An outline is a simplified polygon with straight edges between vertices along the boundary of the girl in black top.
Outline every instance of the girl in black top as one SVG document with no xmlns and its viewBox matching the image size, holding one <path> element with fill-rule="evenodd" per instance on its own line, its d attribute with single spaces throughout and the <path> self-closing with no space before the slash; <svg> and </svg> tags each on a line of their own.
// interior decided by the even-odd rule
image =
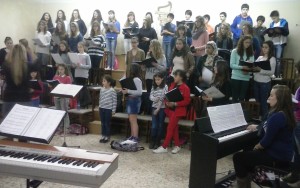
<svg viewBox="0 0 300 188">
<path fill-rule="evenodd" d="M 131 38 L 134 36 L 138 35 L 139 30 L 139 26 L 135 19 L 135 15 L 132 11 L 128 13 L 126 22 L 124 26 L 124 28 L 131 28 L 131 30 L 127 30 L 125 33 L 123 30 L 124 38 L 124 45 L 125 55 L 131 48 Z"/>
<path fill-rule="evenodd" d="M 154 39 L 158 39 L 156 31 L 151 26 L 151 19 L 146 17 L 144 20 L 142 28 L 140 28 L 139 35 L 139 48 L 143 50 L 145 53 L 146 54 L 148 53 L 150 44 L 150 41 Z"/>
<path fill-rule="evenodd" d="M 216 42 L 218 48 L 223 49 L 232 50 L 233 48 L 233 44 L 232 35 L 230 27 L 231 26 L 227 23 L 222 23 L 220 27 L 220 31 L 217 33 Z"/>
<path fill-rule="evenodd" d="M 47 12 L 45 12 L 42 17 L 41 20 L 45 21 L 47 23 L 48 31 L 52 34 L 55 28 L 54 28 L 52 20 L 50 14 Z"/>
<path fill-rule="evenodd" d="M 79 30 L 82 36 L 84 36 L 86 34 L 87 30 L 87 28 L 84 21 L 82 20 L 78 9 L 74 9 L 72 13 L 71 19 L 70 21 L 70 25 L 72 22 L 76 22 L 78 24 Z"/>
<path fill-rule="evenodd" d="M 5 61 L 6 56 L 8 52 L 12 49 L 13 45 L 13 41 L 11 37 L 6 37 L 4 41 L 6 47 L 1 49 L 0 50 L 0 66 L 2 66 Z"/>
</svg>

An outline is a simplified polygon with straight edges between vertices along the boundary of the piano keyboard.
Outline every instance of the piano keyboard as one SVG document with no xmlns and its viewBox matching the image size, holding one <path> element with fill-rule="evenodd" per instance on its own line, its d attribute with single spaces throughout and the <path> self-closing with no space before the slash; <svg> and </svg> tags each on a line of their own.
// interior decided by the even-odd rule
<svg viewBox="0 0 300 188">
<path fill-rule="evenodd" d="M 220 143 L 223 142 L 230 140 L 234 138 L 236 138 L 247 134 L 251 132 L 248 130 L 242 130 L 244 131 L 240 131 L 235 133 L 220 137 L 218 139 Z"/>
</svg>

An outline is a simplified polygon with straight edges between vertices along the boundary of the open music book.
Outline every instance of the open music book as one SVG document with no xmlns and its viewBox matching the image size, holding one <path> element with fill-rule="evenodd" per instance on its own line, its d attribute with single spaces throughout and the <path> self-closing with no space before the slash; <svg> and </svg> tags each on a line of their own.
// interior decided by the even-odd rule
<svg viewBox="0 0 300 188">
<path fill-rule="evenodd" d="M 51 92 L 50 94 L 57 97 L 74 98 L 79 92 L 79 91 L 84 87 L 80 85 L 66 84 L 58 84 Z"/>
<path fill-rule="evenodd" d="M 200 89 L 199 87 L 195 86 L 195 87 L 199 92 L 200 94 L 204 94 L 208 96 L 216 99 L 225 97 L 225 95 L 218 89 L 214 86 L 211 87 L 205 90 Z"/>
<path fill-rule="evenodd" d="M 45 143 L 49 144 L 54 135 L 57 128 L 65 115 L 65 111 L 49 109 L 47 108 L 41 108 L 25 106 L 16 104 L 9 113 L 3 121 L 0 126 L 0 135 L 15 138 L 25 139 L 25 140 L 38 142 Z"/>
<path fill-rule="evenodd" d="M 234 104 L 224 105 L 212 107 L 208 107 L 207 109 L 213 131 L 216 133 L 236 128 L 247 125 L 247 123 L 245 119 L 242 107 L 240 103 L 236 103 Z"/>
<path fill-rule="evenodd" d="M 56 64 L 65 64 L 65 63 L 61 57 L 60 54 L 56 53 L 51 53 L 51 55 L 54 60 Z"/>
<path fill-rule="evenodd" d="M 32 39 L 35 44 L 41 46 L 45 45 L 44 44 L 39 38 L 35 38 L 33 39 Z"/>
</svg>

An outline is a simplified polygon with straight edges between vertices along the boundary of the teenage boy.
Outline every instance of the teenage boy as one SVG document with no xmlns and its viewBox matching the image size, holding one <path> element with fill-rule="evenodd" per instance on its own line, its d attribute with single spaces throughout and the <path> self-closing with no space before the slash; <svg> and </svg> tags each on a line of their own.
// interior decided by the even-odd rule
<svg viewBox="0 0 300 188">
<path fill-rule="evenodd" d="M 174 15 L 173 13 L 169 13 L 167 16 L 167 23 L 162 27 L 161 36 L 163 36 L 163 47 L 167 61 L 167 67 L 170 68 L 171 64 L 171 55 L 172 51 L 171 46 L 171 42 L 175 34 L 176 30 L 176 25 L 172 23 L 173 19 L 174 19 Z"/>
<path fill-rule="evenodd" d="M 256 21 L 257 23 L 255 27 L 254 25 L 254 35 L 259 41 L 261 47 L 264 41 L 265 41 L 264 36 L 264 32 L 266 29 L 266 28 L 263 24 L 265 21 L 265 17 L 261 15 L 259 16 L 258 16 Z"/>
<path fill-rule="evenodd" d="M 249 5 L 247 4 L 243 4 L 241 7 L 241 14 L 235 17 L 232 24 L 231 25 L 231 30 L 233 34 L 233 43 L 234 47 L 236 47 L 239 39 L 242 33 L 242 27 L 245 22 L 249 22 L 252 26 L 253 24 L 252 18 L 248 15 L 249 7 Z"/>
<path fill-rule="evenodd" d="M 219 14 L 220 20 L 221 22 L 215 26 L 215 37 L 220 30 L 221 25 L 225 23 L 226 23 L 227 13 L 226 12 L 222 12 Z"/>
<path fill-rule="evenodd" d="M 189 41 L 190 39 L 191 41 L 192 35 L 192 31 L 194 23 L 191 19 L 192 15 L 192 11 L 190 10 L 186 10 L 185 13 L 185 23 L 186 31 L 187 29 L 186 35 Z"/>
<path fill-rule="evenodd" d="M 214 32 L 214 31 L 213 27 L 209 24 L 210 19 L 210 15 L 206 14 L 203 16 L 204 18 L 206 29 L 209 35 L 210 34 Z"/>
</svg>

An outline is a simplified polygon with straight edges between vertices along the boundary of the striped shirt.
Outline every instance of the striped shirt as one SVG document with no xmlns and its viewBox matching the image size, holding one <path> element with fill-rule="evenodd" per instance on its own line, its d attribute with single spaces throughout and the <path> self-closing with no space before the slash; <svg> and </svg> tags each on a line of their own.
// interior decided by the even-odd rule
<svg viewBox="0 0 300 188">
<path fill-rule="evenodd" d="M 166 84 L 164 88 L 157 87 L 155 90 L 153 87 L 152 87 L 150 95 L 150 100 L 153 102 L 152 105 L 153 108 L 165 108 L 164 100 L 165 98 L 165 93 L 168 92 L 168 87 Z"/>
<path fill-rule="evenodd" d="M 104 52 L 104 48 L 106 48 L 106 44 L 105 37 L 102 35 L 98 35 L 93 37 L 92 38 L 92 39 L 89 45 L 88 50 L 88 54 L 91 55 L 99 56 L 103 56 Z"/>
<path fill-rule="evenodd" d="M 108 109 L 112 110 L 113 114 L 114 113 L 116 112 L 117 100 L 117 96 L 116 91 L 112 88 L 107 89 L 102 87 L 101 87 L 100 91 L 99 104 L 99 108 Z"/>
</svg>

